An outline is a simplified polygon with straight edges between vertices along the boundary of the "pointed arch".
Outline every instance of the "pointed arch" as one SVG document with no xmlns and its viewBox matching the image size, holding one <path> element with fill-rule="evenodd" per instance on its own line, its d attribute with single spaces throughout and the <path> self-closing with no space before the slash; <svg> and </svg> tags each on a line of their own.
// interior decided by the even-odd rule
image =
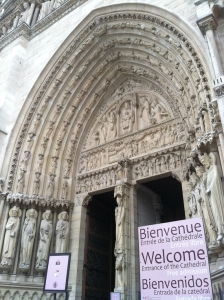
<svg viewBox="0 0 224 300">
<path fill-rule="evenodd" d="M 26 117 L 21 126 L 19 136 L 13 147 L 8 180 L 8 199 L 13 199 L 27 195 L 36 201 L 45 201 L 47 197 L 54 198 L 61 206 L 64 200 L 73 199 L 77 189 L 72 182 L 79 172 L 78 163 L 83 147 L 91 131 L 92 121 L 97 118 L 97 114 L 99 110 L 119 87 L 120 83 L 132 78 L 136 82 L 141 81 L 150 87 L 161 99 L 161 103 L 166 104 L 172 118 L 176 120 L 180 131 L 184 130 L 186 139 L 183 146 L 177 145 L 182 149 L 186 148 L 187 139 L 191 133 L 198 134 L 195 120 L 199 122 L 198 110 L 204 108 L 209 115 L 209 104 L 213 96 L 212 92 L 210 72 L 206 62 L 205 56 L 200 47 L 203 42 L 194 29 L 182 21 L 179 17 L 168 11 L 152 5 L 132 4 L 127 8 L 125 4 L 114 5 L 95 10 L 83 20 L 70 36 L 66 39 L 42 73 L 27 99 L 26 104 L 30 107 L 26 111 Z M 51 180 L 54 184 L 54 192 L 49 191 L 48 187 Z M 19 118 L 24 114 L 25 108 Z"/>
</svg>

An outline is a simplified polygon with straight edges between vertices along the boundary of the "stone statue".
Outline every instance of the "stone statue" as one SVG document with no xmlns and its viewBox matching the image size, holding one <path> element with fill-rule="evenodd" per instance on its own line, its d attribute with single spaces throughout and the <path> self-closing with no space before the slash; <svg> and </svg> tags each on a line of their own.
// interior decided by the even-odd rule
<svg viewBox="0 0 224 300">
<path fill-rule="evenodd" d="M 117 249 L 123 249 L 124 245 L 123 239 L 124 231 L 124 223 L 125 209 L 123 205 L 122 197 L 117 196 L 117 198 L 116 198 L 118 206 L 115 209 L 115 214 L 116 230 L 116 234 L 115 249 L 115 253 Z"/>
<path fill-rule="evenodd" d="M 36 171 L 39 172 L 41 172 L 43 163 L 44 162 L 44 158 L 43 154 L 38 154 L 39 157 L 37 163 L 37 167 Z"/>
<path fill-rule="evenodd" d="M 116 120 L 116 116 L 114 112 L 109 112 L 108 115 L 108 119 L 107 117 L 108 123 L 108 129 L 107 140 L 111 140 L 115 138 L 117 135 Z"/>
<path fill-rule="evenodd" d="M 122 126 L 123 130 L 126 131 L 132 131 L 132 125 L 135 121 L 134 113 L 130 107 L 128 102 L 125 102 L 124 105 L 124 110 L 121 116 Z"/>
<path fill-rule="evenodd" d="M 189 192 L 188 201 L 189 211 L 189 215 L 191 218 L 198 217 L 197 212 L 197 204 L 194 194 L 192 193 L 194 186 L 191 180 L 187 183 L 187 188 Z"/>
<path fill-rule="evenodd" d="M 104 142 L 106 142 L 107 137 L 107 133 L 108 129 L 107 118 L 105 114 L 102 118 L 101 125 L 101 132 L 103 139 Z"/>
<path fill-rule="evenodd" d="M 25 23 L 29 25 L 31 19 L 30 16 L 30 6 L 28 2 L 24 2 L 23 5 L 24 11 L 20 14 L 20 18 L 18 23 L 18 27 L 21 23 Z"/>
<path fill-rule="evenodd" d="M 218 234 L 217 240 L 218 244 L 223 244 L 224 242 L 224 213 L 223 202 L 224 196 L 222 184 L 221 179 L 221 177 L 219 173 L 218 167 L 216 163 L 216 159 L 215 154 L 211 152 L 210 154 L 204 153 L 204 155 L 199 156 L 199 159 L 205 168 L 207 177 L 206 180 L 206 190 L 205 192 L 209 200 L 209 201 L 217 228 Z"/>
<path fill-rule="evenodd" d="M 17 188 L 17 192 L 21 194 L 23 193 L 23 190 L 25 186 L 25 174 L 26 170 L 22 168 L 20 168 L 19 178 L 18 181 Z"/>
<path fill-rule="evenodd" d="M 52 223 L 51 218 L 52 220 L 52 214 L 50 210 L 46 210 L 43 214 L 43 220 L 41 221 L 40 230 L 40 236 L 38 248 L 37 252 L 36 265 L 36 270 L 40 271 L 44 271 L 46 268 L 47 264 L 47 260 L 50 246 L 52 235 Z"/>
<path fill-rule="evenodd" d="M 63 199 L 67 199 L 68 185 L 68 183 L 65 179 L 62 186 L 62 194 L 61 198 Z"/>
<path fill-rule="evenodd" d="M 24 155 L 21 161 L 21 168 L 24 168 L 26 170 L 29 160 L 31 155 L 29 150 L 25 150 L 24 153 Z"/>
<path fill-rule="evenodd" d="M 39 172 L 35 172 L 35 176 L 33 188 L 33 195 L 38 195 L 40 186 L 40 177 L 41 173 Z"/>
<path fill-rule="evenodd" d="M 217 230 L 214 217 L 210 206 L 209 200 L 206 194 L 206 188 L 205 183 L 206 177 L 205 170 L 203 166 L 196 166 L 196 173 L 198 177 L 198 181 L 197 185 L 195 189 L 195 195 L 197 200 L 200 204 L 202 215 L 202 219 L 203 217 L 205 231 L 207 239 L 209 243 L 209 248 L 213 247 L 217 244 L 216 239 L 217 241 Z"/>
<path fill-rule="evenodd" d="M 0 264 L 0 268 L 4 269 L 8 269 L 12 266 L 16 248 L 16 242 L 20 224 L 20 217 L 22 213 L 20 209 L 15 206 L 9 210 L 9 218 L 6 225 L 5 230 L 5 234 L 3 246 L 2 255 L 2 259 Z"/>
<path fill-rule="evenodd" d="M 21 250 L 19 268 L 22 269 L 28 270 L 30 267 L 31 258 L 32 254 L 34 241 L 36 232 L 36 225 L 37 211 L 34 209 L 29 209 L 26 213 L 26 217 L 22 230 L 21 246 Z"/>
<path fill-rule="evenodd" d="M 49 197 L 53 197 L 54 190 L 55 184 L 54 180 L 55 178 L 55 174 L 51 173 L 50 174 L 50 179 L 47 189 L 47 196 Z"/>
<path fill-rule="evenodd" d="M 205 132 L 209 132 L 211 130 L 210 126 L 210 122 L 209 117 L 207 110 L 202 110 L 201 114 L 202 114 L 204 129 Z"/>
<path fill-rule="evenodd" d="M 38 18 L 37 22 L 38 21 L 39 21 L 46 16 L 52 11 L 52 7 L 50 6 L 52 6 L 51 1 L 47 1 L 43 3 L 42 4 L 41 8 Z"/>
<path fill-rule="evenodd" d="M 117 196 L 116 200 L 118 205 L 115 209 L 115 213 L 116 231 L 116 238 L 115 245 L 114 254 L 116 258 L 115 266 L 117 282 L 116 285 L 116 289 L 121 290 L 124 286 L 123 278 L 124 260 L 124 224 L 125 210 L 122 199 L 122 195 L 117 195 Z"/>
<path fill-rule="evenodd" d="M 152 115 L 155 119 L 157 123 L 159 123 L 165 119 L 171 116 L 170 115 L 167 111 L 166 112 L 163 108 L 159 103 L 157 99 L 154 99 L 152 103 L 151 104 L 151 117 Z"/>
<path fill-rule="evenodd" d="M 65 0 L 56 0 L 52 1 L 53 3 L 53 10 L 57 9 L 57 8 L 63 4 Z"/>
<path fill-rule="evenodd" d="M 151 123 L 150 109 L 150 105 L 148 100 L 146 96 L 142 98 L 140 109 L 140 117 L 142 121 L 142 126 L 143 128 L 147 126 Z"/>
<path fill-rule="evenodd" d="M 115 253 L 116 260 L 115 265 L 115 269 L 117 273 L 117 283 L 116 290 L 122 290 L 124 287 L 123 275 L 124 263 L 124 250 L 120 249 L 118 249 Z"/>
<path fill-rule="evenodd" d="M 54 174 L 56 173 L 57 165 L 57 161 L 58 157 L 52 157 L 51 169 L 51 173 L 55 173 Z"/>
<path fill-rule="evenodd" d="M 59 221 L 57 222 L 56 229 L 56 243 L 55 252 L 58 253 L 62 253 L 66 252 L 67 248 L 68 236 L 69 229 L 68 216 L 67 212 L 63 211 L 58 216 Z"/>
</svg>

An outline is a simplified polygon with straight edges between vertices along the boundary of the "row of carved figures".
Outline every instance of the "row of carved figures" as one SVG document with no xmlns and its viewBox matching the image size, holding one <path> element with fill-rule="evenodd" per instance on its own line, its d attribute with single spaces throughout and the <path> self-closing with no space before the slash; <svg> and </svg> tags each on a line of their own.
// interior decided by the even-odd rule
<svg viewBox="0 0 224 300">
<path fill-rule="evenodd" d="M 36 254 L 35 265 L 35 269 L 39 272 L 44 272 L 46 268 L 48 255 L 53 235 L 52 214 L 50 210 L 46 210 L 43 214 L 39 229 L 37 226 L 37 220 L 38 212 L 33 208 L 26 211 L 26 217 L 21 227 L 20 225 L 22 212 L 20 208 L 14 205 L 9 211 L 9 218 L 5 227 L 4 240 L 1 255 L 0 269 L 7 271 L 11 269 L 13 265 L 18 247 L 18 237 L 21 229 L 20 254 L 19 261 L 19 271 L 26 272 L 30 270 L 31 264 L 32 254 L 35 253 L 34 244 L 35 238 L 38 234 L 39 240 Z M 68 244 L 69 225 L 68 220 L 68 215 L 66 211 L 63 211 L 58 214 L 58 219 L 55 231 L 56 235 L 55 246 L 55 253 L 62 253 L 66 252 Z"/>
<path fill-rule="evenodd" d="M 216 155 L 212 152 L 208 154 L 206 153 L 198 156 L 200 162 L 195 167 L 195 172 L 190 173 L 187 185 L 189 192 L 188 201 L 190 216 L 191 218 L 198 217 L 202 217 L 204 222 L 205 229 L 208 245 L 210 250 L 219 248 L 224 246 L 224 207 L 223 203 L 224 195 L 221 177 L 216 160 L 217 160 Z"/>
<path fill-rule="evenodd" d="M 64 0 L 50 0 L 52 1 L 47 1 L 41 4 L 41 7 L 40 5 L 36 5 L 32 2 L 31 5 L 27 2 L 23 2 L 23 10 L 20 15 L 17 15 L 7 26 L 5 23 L 1 29 L 1 33 L 0 38 L 4 37 L 12 31 L 21 24 L 25 23 L 30 26 L 36 25 L 34 24 L 42 19 L 60 6 L 66 1 Z M 4 7 L 0 12 L 0 19 L 4 14 Z"/>
<path fill-rule="evenodd" d="M 155 150 L 161 148 L 186 141 L 185 132 L 183 126 L 181 122 L 177 122 L 173 125 L 168 125 L 157 128 L 150 132 L 146 134 L 144 138 L 139 141 L 134 139 L 130 140 L 129 139 L 121 141 L 122 142 L 107 148 L 101 148 L 83 155 L 80 160 L 79 173 L 83 173 L 92 170 L 96 169 L 109 163 L 111 158 L 115 155 L 117 160 L 127 157 L 129 158 Z"/>
<path fill-rule="evenodd" d="M 77 187 L 77 194 L 81 193 L 85 193 L 91 191 L 96 190 L 115 185 L 117 180 L 124 178 L 132 177 L 133 179 L 137 179 L 148 176 L 174 170 L 175 169 L 179 169 L 182 167 L 185 157 L 184 153 L 179 152 L 177 153 L 172 153 L 155 158 L 145 159 L 131 167 L 132 162 L 128 159 L 121 160 L 118 164 L 118 166 L 111 170 L 103 170 L 92 173 L 93 174 L 82 175 L 79 177 Z"/>
</svg>

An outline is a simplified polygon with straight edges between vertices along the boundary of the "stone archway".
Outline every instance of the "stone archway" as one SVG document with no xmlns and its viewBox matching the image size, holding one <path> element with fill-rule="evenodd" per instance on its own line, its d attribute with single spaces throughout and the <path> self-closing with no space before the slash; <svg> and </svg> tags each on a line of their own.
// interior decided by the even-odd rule
<svg viewBox="0 0 224 300">
<path fill-rule="evenodd" d="M 210 103 L 213 97 L 208 68 L 205 64 L 206 60 L 199 47 L 195 33 L 177 17 L 152 5 L 130 5 L 128 9 L 123 5 L 111 6 L 94 12 L 69 36 L 48 67 L 49 71 L 47 76 L 31 93 L 33 99 L 28 99 L 30 106 L 26 112 L 27 118 L 22 124 L 19 137 L 12 145 L 13 153 L 7 177 L 7 201 L 29 205 L 59 208 L 66 207 L 70 212 L 70 227 L 75 234 L 70 241 L 73 257 L 74 274 L 72 278 L 76 297 L 80 297 L 80 282 L 78 278 L 82 272 L 83 252 L 82 244 L 83 226 L 85 222 L 85 207 L 91 199 L 91 194 L 100 190 L 115 188 L 115 196 L 123 199 L 123 205 L 126 210 L 125 219 L 126 224 L 133 215 L 134 194 L 133 190 L 136 180 L 172 171 L 173 175 L 183 182 L 183 169 L 191 151 L 196 148 L 197 138 L 203 138 L 206 145 L 208 139 L 212 140 L 216 139 L 215 107 Z M 134 252 L 129 251 L 131 234 L 124 241 L 125 266 L 122 276 L 124 284 L 121 288 L 124 299 L 136 298 L 137 282 L 133 283 L 128 267 L 131 259 L 135 267 Z M 55 210 L 54 226 L 59 211 Z M 79 246 L 75 252 L 74 247 L 75 242 Z M 128 211 L 130 197 L 132 202 Z M 73 205 L 76 206 L 72 215 Z"/>
</svg>

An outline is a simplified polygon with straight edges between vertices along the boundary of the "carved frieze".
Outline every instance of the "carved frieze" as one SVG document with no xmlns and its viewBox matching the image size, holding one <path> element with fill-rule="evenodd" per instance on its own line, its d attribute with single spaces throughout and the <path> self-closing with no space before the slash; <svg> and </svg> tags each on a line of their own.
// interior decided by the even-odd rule
<svg viewBox="0 0 224 300">
<path fill-rule="evenodd" d="M 111 164 L 111 166 L 100 168 L 94 171 L 89 171 L 82 174 L 78 175 L 77 181 L 77 185 L 76 194 L 82 194 L 88 192 L 99 190 L 115 186 L 118 180 L 137 180 L 163 173 L 168 172 L 176 172 L 183 169 L 186 158 L 186 152 L 185 148 L 186 144 L 183 143 L 166 149 L 162 149 L 159 151 L 145 155 L 131 158 L 125 157 L 116 163 Z"/>
</svg>

